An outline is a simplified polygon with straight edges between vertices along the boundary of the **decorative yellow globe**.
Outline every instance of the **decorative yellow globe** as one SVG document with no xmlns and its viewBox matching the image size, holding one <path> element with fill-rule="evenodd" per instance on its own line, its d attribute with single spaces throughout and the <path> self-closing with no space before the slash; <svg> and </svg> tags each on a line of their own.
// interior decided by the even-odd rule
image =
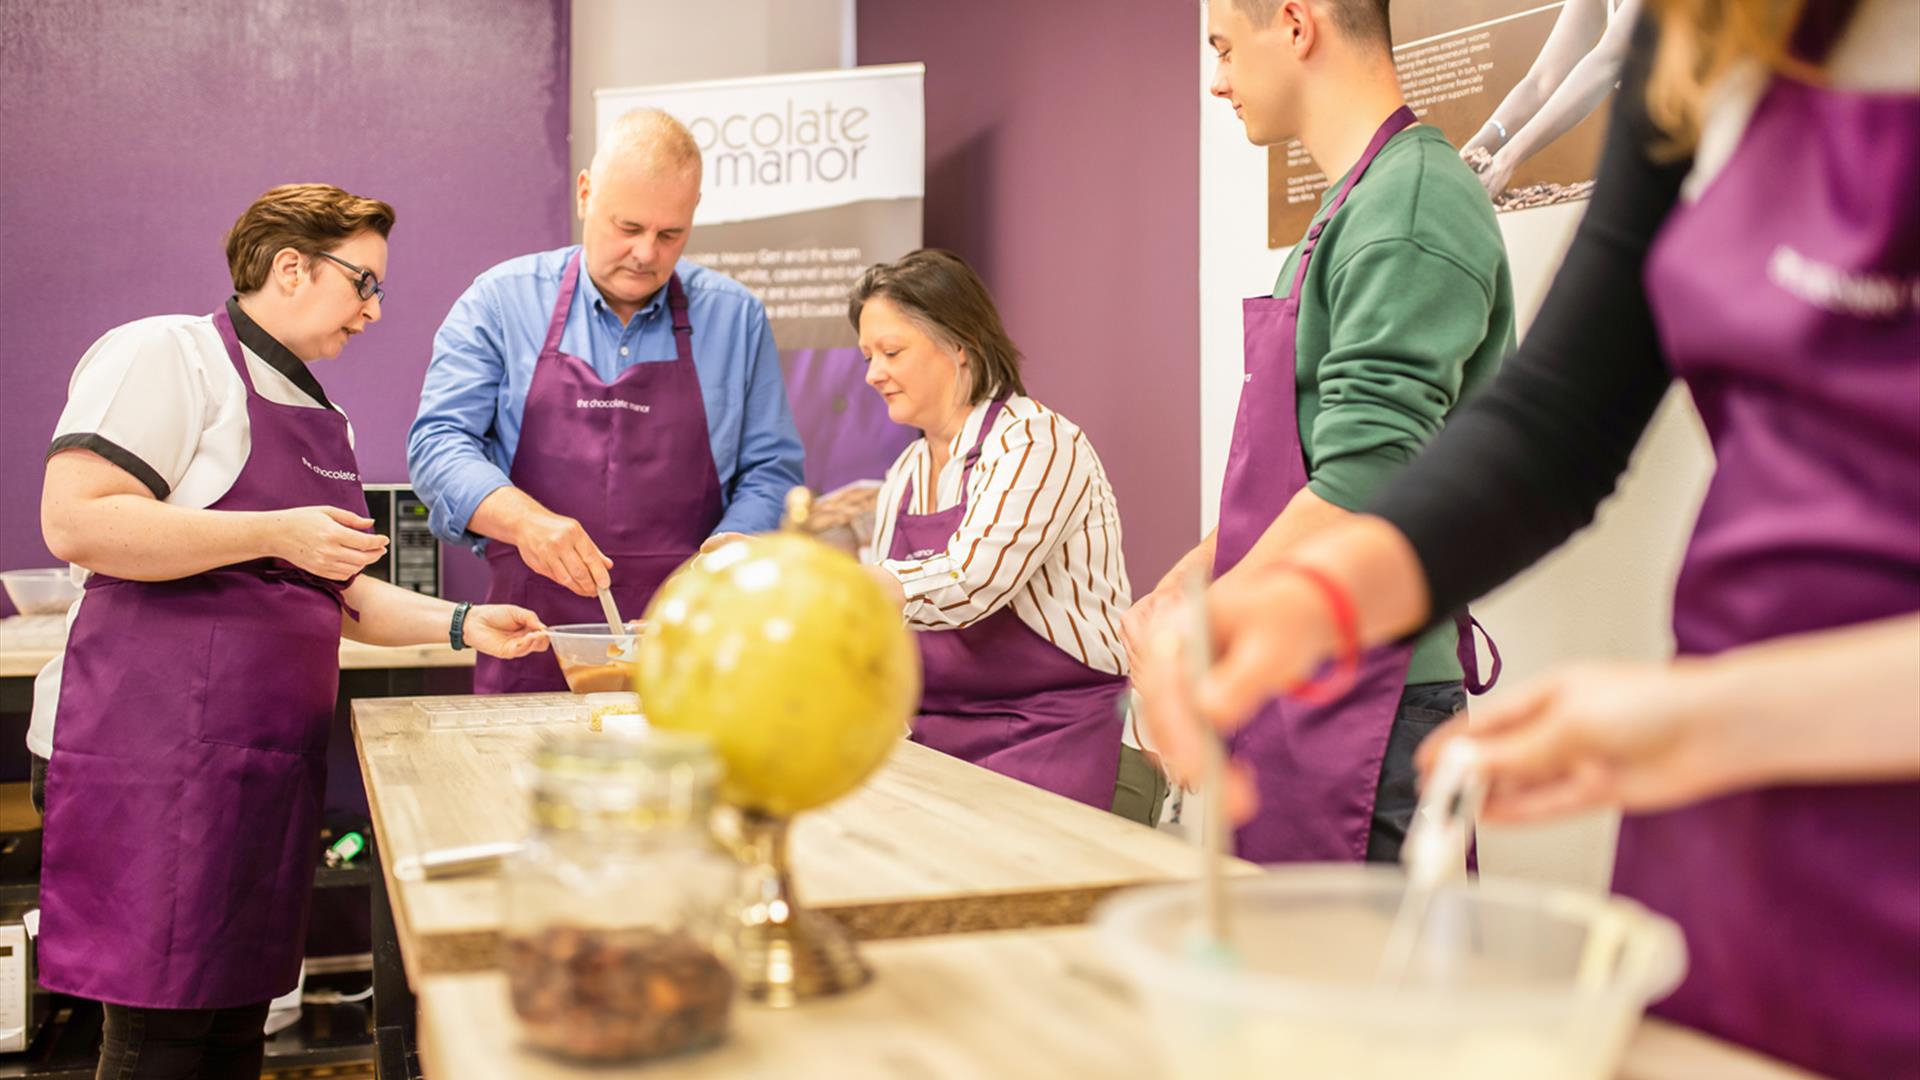
<svg viewBox="0 0 1920 1080">
<path fill-rule="evenodd" d="M 635 680 L 650 725 L 709 737 L 726 768 L 720 795 L 738 807 L 785 817 L 829 802 L 855 789 L 884 761 L 905 733 L 920 694 L 919 656 L 898 610 L 880 586 L 850 557 L 802 534 L 786 532 L 742 539 L 692 561 L 664 584 L 646 611 L 647 633 L 642 637 Z"/>
</svg>

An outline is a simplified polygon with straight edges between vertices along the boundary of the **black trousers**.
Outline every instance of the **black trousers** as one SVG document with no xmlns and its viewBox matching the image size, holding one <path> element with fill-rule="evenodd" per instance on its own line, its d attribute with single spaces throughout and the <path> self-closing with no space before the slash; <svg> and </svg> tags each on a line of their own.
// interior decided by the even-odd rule
<svg viewBox="0 0 1920 1080">
<path fill-rule="evenodd" d="M 262 1003 L 217 1010 L 179 1010 L 105 1005 L 105 1030 L 96 1080 L 259 1080 L 264 1060 L 264 1026 L 270 1003 Z"/>
<path fill-rule="evenodd" d="M 1396 863 L 1418 803 L 1418 773 L 1414 763 L 1415 752 L 1427 736 L 1466 707 L 1468 697 L 1461 682 L 1411 684 L 1406 687 L 1391 728 L 1377 789 L 1366 856 L 1368 862 Z"/>
<path fill-rule="evenodd" d="M 105 1021 L 101 1054 L 95 1080 L 259 1080 L 264 1060 L 264 1026 L 270 1003 L 264 1002 L 223 1009 L 163 1009 L 104 1004 Z M 47 761 L 35 755 L 31 763 L 30 797 L 37 811 L 44 815 Z"/>
</svg>

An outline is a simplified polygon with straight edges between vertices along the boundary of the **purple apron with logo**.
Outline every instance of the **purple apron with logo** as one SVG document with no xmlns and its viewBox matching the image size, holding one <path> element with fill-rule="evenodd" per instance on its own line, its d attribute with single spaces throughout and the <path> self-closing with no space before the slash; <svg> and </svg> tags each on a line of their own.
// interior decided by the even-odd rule
<svg viewBox="0 0 1920 1080">
<path fill-rule="evenodd" d="M 624 618 L 639 618 L 662 581 L 697 551 L 719 523 L 723 508 L 702 393 L 694 364 L 687 298 L 677 273 L 666 284 L 676 346 L 675 360 L 635 363 L 611 383 L 603 382 L 586 361 L 559 350 L 581 268 L 579 251 L 567 262 L 544 345 L 535 365 L 510 476 L 513 484 L 553 512 L 575 518 L 614 564 L 610 573 L 612 593 Z M 515 547 L 497 540 L 488 543 L 489 603 L 517 604 L 532 609 L 549 625 L 603 621 L 598 599 L 579 596 L 529 569 Z M 478 656 L 473 684 L 477 693 L 565 692 L 567 684 L 551 652 L 510 660 Z"/>
<path fill-rule="evenodd" d="M 911 737 L 926 746 L 1103 810 L 1111 807 L 1117 778 L 1123 723 L 1116 704 L 1127 683 L 1124 677 L 1096 670 L 1078 661 L 1028 626 L 1009 604 L 970 626 L 951 630 L 923 630 L 914 634 L 923 660 L 923 698 Z M 994 401 L 980 424 L 979 435 L 964 459 L 960 503 L 946 510 L 922 515 L 908 514 L 914 487 L 908 482 L 897 511 L 890 559 L 909 559 L 919 553 L 944 550 L 966 515 L 968 480 L 1005 402 Z"/>
<path fill-rule="evenodd" d="M 1283 698 L 1269 703 L 1229 742 L 1234 756 L 1253 765 L 1260 806 L 1255 817 L 1236 832 L 1236 853 L 1254 862 L 1357 861 L 1365 859 L 1376 791 L 1391 729 L 1404 690 L 1413 646 L 1404 642 L 1371 649 L 1363 655 L 1352 689 L 1336 702 L 1317 706 Z M 1291 287 L 1286 298 L 1256 297 L 1243 301 L 1245 375 L 1223 485 L 1214 569 L 1217 578 L 1237 565 L 1308 480 L 1296 413 L 1296 337 L 1301 290 L 1321 233 L 1392 136 L 1417 121 L 1404 105 L 1381 125 L 1328 208 L 1306 235 Z M 1469 688 L 1479 694 L 1499 675 L 1497 651 L 1492 676 L 1484 684 L 1478 679 L 1470 624 L 1464 614 L 1457 619 Z"/>
<path fill-rule="evenodd" d="M 1695 202 L 1675 208 L 1650 251 L 1645 278 L 1669 364 L 1686 381 L 1712 439 L 1717 465 L 1676 588 L 1674 626 L 1681 653 L 1705 655 L 1772 638 L 1920 611 L 1920 181 L 1920 96 L 1840 92 L 1776 77 L 1760 102 L 1734 155 Z M 1692 957 L 1687 981 L 1657 1012 L 1820 1072 L 1859 1078 L 1920 1077 L 1920 782 L 1774 788 L 1743 792 L 1667 813 L 1629 816 L 1622 827 L 1614 887 L 1679 921 Z"/>
<path fill-rule="evenodd" d="M 40 983 L 50 990 L 123 1005 L 165 1008 L 223 1008 L 265 1002 L 292 988 L 298 978 L 317 858 L 326 751 L 337 691 L 343 583 L 323 580 L 278 560 L 259 560 L 170 581 L 140 583 L 93 574 L 66 646 L 48 785 L 41 887 Z M 226 311 L 212 318 L 246 389 L 251 449 L 239 476 L 211 510 L 268 511 L 315 505 L 367 511 L 345 418 L 332 409 L 278 404 L 258 394 Z"/>
</svg>

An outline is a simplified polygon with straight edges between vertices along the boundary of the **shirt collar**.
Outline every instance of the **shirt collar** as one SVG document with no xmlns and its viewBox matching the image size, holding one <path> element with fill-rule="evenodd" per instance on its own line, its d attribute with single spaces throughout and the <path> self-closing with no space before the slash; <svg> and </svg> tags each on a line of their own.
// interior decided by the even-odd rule
<svg viewBox="0 0 1920 1080">
<path fill-rule="evenodd" d="M 583 261 L 578 280 L 578 288 L 585 294 L 592 310 L 598 314 L 610 316 L 618 321 L 618 316 L 606 302 L 603 295 L 587 271 Z M 636 318 L 643 320 L 650 319 L 666 306 L 668 288 L 664 284 L 649 300 L 636 311 Z"/>
<path fill-rule="evenodd" d="M 256 323 L 239 305 L 237 296 L 233 296 L 226 302 L 226 309 L 238 340 L 270 367 L 284 376 L 295 386 L 323 407 L 332 407 L 323 389 L 306 364 Z"/>
</svg>

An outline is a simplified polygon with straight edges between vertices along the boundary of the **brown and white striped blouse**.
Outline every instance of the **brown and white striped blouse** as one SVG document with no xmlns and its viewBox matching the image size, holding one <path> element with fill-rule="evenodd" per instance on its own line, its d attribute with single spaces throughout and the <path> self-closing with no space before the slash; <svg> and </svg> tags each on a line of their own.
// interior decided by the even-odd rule
<svg viewBox="0 0 1920 1080">
<path fill-rule="evenodd" d="M 1128 673 L 1118 625 L 1132 598 L 1122 555 L 1120 518 L 1105 471 L 1086 436 L 1077 426 L 1027 396 L 1011 397 L 987 436 L 970 479 L 967 514 L 945 549 L 917 559 L 887 560 L 904 485 L 911 479 L 914 491 L 908 513 L 933 513 L 958 505 L 965 451 L 973 445 L 990 403 L 976 405 L 954 441 L 937 485 L 928 482 L 933 457 L 924 437 L 909 446 L 889 470 L 878 498 L 876 526 L 867 559 L 892 571 L 905 589 L 907 624 L 917 630 L 934 631 L 966 627 L 1008 606 L 1030 627 L 1082 663 L 1110 674 Z"/>
</svg>

